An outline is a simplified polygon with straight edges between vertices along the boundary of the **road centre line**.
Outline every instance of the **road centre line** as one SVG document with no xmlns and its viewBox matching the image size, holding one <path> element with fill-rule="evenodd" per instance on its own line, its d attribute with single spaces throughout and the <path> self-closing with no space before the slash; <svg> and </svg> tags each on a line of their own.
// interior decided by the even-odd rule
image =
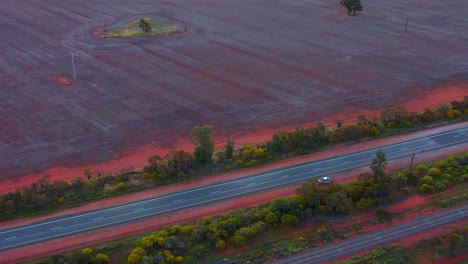
<svg viewBox="0 0 468 264">
<path fill-rule="evenodd" d="M 193 206 L 204 204 L 213 201 L 220 200 L 218 199 L 213 199 L 203 202 L 198 202 L 191 205 L 184 205 L 180 207 L 176 208 L 173 208 L 159 212 L 161 214 Z M 102 227 L 109 226 L 115 224 L 123 222 L 121 221 L 116 221 L 118 222 L 108 223 L 104 224 L 93 227 L 88 227 L 81 230 L 83 232 L 89 230 L 97 229 Z M 50 236 L 48 239 L 52 239 L 58 237 L 64 236 L 77 233 L 79 233 L 75 231 L 71 231 L 63 234 Z M 40 238 L 42 239 L 30 240 L 29 243 L 33 243 L 38 242 L 45 240 L 44 238 Z M 241 193 L 239 194 L 231 195 L 227 195 L 227 196 L 223 198 L 226 198 L 237 196 L 245 193 Z M 131 217 L 126 220 L 129 221 L 136 219 L 140 219 L 142 217 Z M 466 214 L 462 210 L 457 211 L 462 215 Z M 273 188 L 278 186 L 282 186 L 284 184 L 278 184 L 271 187 Z M 0 248 L 0 250 L 11 248 L 11 245 L 10 247 L 6 247 Z M 150 213 L 144 216 L 149 216 L 154 215 L 154 213 Z"/>
<path fill-rule="evenodd" d="M 14 237 L 5 238 L 4 240 L 9 240 L 16 239 L 16 236 L 12 236 Z"/>
<path fill-rule="evenodd" d="M 141 211 L 145 210 L 145 208 L 138 208 L 134 210 L 134 212 Z"/>
<path fill-rule="evenodd" d="M 160 212 L 158 213 L 162 214 L 174 211 L 192 206 L 195 206 L 215 201 L 217 201 L 220 199 L 210 199 L 212 200 L 208 200 L 205 202 L 200 202 L 194 203 L 190 205 L 185 205 L 175 208 L 168 209 Z M 120 223 L 124 222 L 122 221 L 115 221 L 117 222 L 107 223 L 92 227 L 88 227 L 81 230 L 79 231 L 84 232 L 90 230 L 98 229 L 102 227 L 111 226 Z M 52 238 L 60 237 L 77 233 L 81 233 L 76 231 L 71 231 L 66 233 L 65 233 L 48 237 L 47 239 L 54 239 Z M 155 213 L 150 213 L 143 216 L 139 216 L 133 217 L 128 218 L 126 222 L 137 219 L 140 219 L 144 217 L 155 215 Z M 250 193 L 248 190 L 247 192 L 233 195 L 228 195 L 224 197 L 224 199 L 237 196 L 240 196 L 246 193 Z M 34 243 L 46 240 L 46 239 L 42 238 L 39 239 L 27 241 L 30 243 Z M 280 186 L 284 185 L 283 184 L 280 184 L 272 186 L 272 188 Z M 11 247 L 2 247 L 4 248 L 0 248 L 0 250 L 6 249 Z"/>
<path fill-rule="evenodd" d="M 233 181 L 230 181 L 218 184 L 180 192 L 167 195 L 146 200 L 110 208 L 97 211 L 75 216 L 69 217 L 34 225 L 27 226 L 23 227 L 0 232 L 0 234 L 3 234 L 15 231 L 31 228 L 38 226 L 59 222 L 77 218 L 89 216 L 95 214 L 99 214 L 105 212 L 118 210 L 123 208 L 136 206 L 136 205 L 155 201 L 171 197 L 211 188 L 218 187 L 223 185 L 230 184 L 236 181 L 240 182 L 243 180 L 237 180 Z M 462 133 L 462 131 L 468 130 L 468 128 L 464 128 L 454 131 L 449 131 L 420 138 L 411 140 L 404 142 L 375 148 L 362 151 L 363 152 L 349 154 L 338 157 L 333 158 L 302 165 L 287 169 L 276 171 L 264 174 L 249 176 L 252 177 L 264 177 L 268 175 L 275 174 L 287 171 L 294 170 L 310 166 L 319 164 L 324 162 L 328 162 L 346 157 L 350 157 L 358 155 L 368 154 L 379 149 L 385 149 L 396 147 L 403 144 L 411 144 L 419 141 L 432 140 L 433 137 L 455 133 Z"/>
<path fill-rule="evenodd" d="M 52 231 L 61 229 L 61 227 L 55 227 L 53 228 L 49 229 Z"/>
</svg>

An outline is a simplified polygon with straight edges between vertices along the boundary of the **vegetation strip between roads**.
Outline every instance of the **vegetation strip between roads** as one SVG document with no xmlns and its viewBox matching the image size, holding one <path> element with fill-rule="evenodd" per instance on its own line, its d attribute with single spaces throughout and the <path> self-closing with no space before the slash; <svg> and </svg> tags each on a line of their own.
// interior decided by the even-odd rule
<svg viewBox="0 0 468 264">
<path fill-rule="evenodd" d="M 294 183 L 306 180 L 312 176 L 316 177 L 364 166 L 370 161 L 375 149 L 303 165 L 233 181 L 223 183 L 173 194 L 139 202 L 115 207 L 70 217 L 66 217 L 48 222 L 7 230 L 0 230 L 0 251 L 24 245 L 52 239 L 91 230 L 144 218 L 226 199 Z M 389 160 L 404 157 L 420 150 L 437 149 L 456 143 L 467 142 L 465 137 L 457 137 L 454 141 L 454 136 L 460 135 L 467 135 L 464 128 L 442 133 L 423 138 L 390 145 L 380 148 L 384 151 L 395 150 L 393 154 L 388 156 Z M 322 167 L 331 161 L 330 169 L 320 173 L 314 173 L 313 169 L 318 163 Z M 358 164 L 346 164 L 346 168 L 340 168 L 335 164 L 341 164 L 349 158 Z M 294 178 L 281 178 L 275 174 L 279 173 L 287 171 L 287 175 L 294 175 Z M 401 151 L 401 147 L 412 145 L 412 150 Z M 17 237 L 5 243 L 5 238 L 15 235 Z M 217 188 L 221 188 L 221 193 L 213 194 Z M 174 202 L 182 202 L 179 206 L 173 207 Z M 357 157 L 362 155 L 367 156 L 367 160 Z M 213 189 L 207 194 L 203 194 L 207 189 Z M 64 228 L 57 229 L 57 224 Z M 95 220 L 102 216 L 102 220 Z M 418 141 L 418 146 L 413 145 Z M 55 231 L 52 235 L 49 231 Z"/>
<path fill-rule="evenodd" d="M 320 263 L 333 260 L 345 256 L 389 242 L 436 227 L 467 218 L 468 208 L 468 204 L 460 208 L 450 210 L 433 216 L 421 217 L 418 219 L 407 223 L 382 230 L 377 231 L 343 242 L 324 247 L 291 257 L 274 263 L 278 264 L 299 263 Z"/>
</svg>

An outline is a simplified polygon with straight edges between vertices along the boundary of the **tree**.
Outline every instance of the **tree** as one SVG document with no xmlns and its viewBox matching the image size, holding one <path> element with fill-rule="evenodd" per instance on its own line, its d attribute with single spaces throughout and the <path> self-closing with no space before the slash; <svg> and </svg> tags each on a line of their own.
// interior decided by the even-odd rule
<svg viewBox="0 0 468 264">
<path fill-rule="evenodd" d="M 230 141 L 229 139 L 226 145 L 225 150 L 225 151 L 227 159 L 231 159 L 233 158 L 234 148 L 234 143 L 232 139 Z"/>
<path fill-rule="evenodd" d="M 344 214 L 348 213 L 352 206 L 352 201 L 351 199 L 347 197 L 346 193 L 342 191 L 336 191 L 327 195 L 324 200 L 326 208 L 332 213 L 335 214 Z"/>
<path fill-rule="evenodd" d="M 84 193 L 83 192 L 85 183 L 84 182 L 81 178 L 76 178 L 72 181 L 71 185 L 76 195 L 84 195 Z"/>
<path fill-rule="evenodd" d="M 388 165 L 387 160 L 385 154 L 382 150 L 379 149 L 376 154 L 376 156 L 372 161 L 370 167 L 373 173 L 374 179 L 375 181 L 380 180 L 382 180 L 385 176 L 385 170 L 387 163 Z"/>
<path fill-rule="evenodd" d="M 144 19 L 140 19 L 139 24 L 140 25 L 138 25 L 141 30 L 145 33 L 147 33 L 151 32 L 152 29 L 150 24 Z"/>
<path fill-rule="evenodd" d="M 194 153 L 196 160 L 202 164 L 206 164 L 211 162 L 212 156 L 214 151 L 215 141 L 211 138 L 212 126 L 208 125 L 197 127 L 192 128 L 192 137 L 191 142 L 195 145 L 195 149 Z"/>
<path fill-rule="evenodd" d="M 386 221 L 391 220 L 392 216 L 392 213 L 386 210 L 385 208 L 380 207 L 376 209 L 376 214 L 378 221 L 382 222 Z"/>
<path fill-rule="evenodd" d="M 360 1 L 361 0 L 341 0 L 340 3 L 340 5 L 344 6 L 347 10 L 349 16 L 353 11 L 353 15 L 356 15 L 356 11 L 363 11 L 363 7 Z"/>
<path fill-rule="evenodd" d="M 448 237 L 448 254 L 451 256 L 456 256 L 463 246 L 463 242 L 460 235 L 456 233 L 451 233 Z"/>
</svg>

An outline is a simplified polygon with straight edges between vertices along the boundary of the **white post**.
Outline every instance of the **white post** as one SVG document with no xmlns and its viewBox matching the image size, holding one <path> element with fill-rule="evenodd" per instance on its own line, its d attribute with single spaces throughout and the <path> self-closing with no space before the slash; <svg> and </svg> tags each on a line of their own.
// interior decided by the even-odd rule
<svg viewBox="0 0 468 264">
<path fill-rule="evenodd" d="M 76 79 L 76 73 L 75 66 L 74 57 L 74 53 L 72 53 L 72 61 L 73 75 L 75 81 Z"/>
</svg>

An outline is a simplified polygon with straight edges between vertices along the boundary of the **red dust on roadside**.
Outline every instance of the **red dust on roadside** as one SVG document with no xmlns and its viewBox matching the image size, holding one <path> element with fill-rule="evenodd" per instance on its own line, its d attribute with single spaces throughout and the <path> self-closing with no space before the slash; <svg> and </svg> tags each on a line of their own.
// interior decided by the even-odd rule
<svg viewBox="0 0 468 264">
<path fill-rule="evenodd" d="M 403 246 L 410 246 L 423 240 L 428 239 L 435 236 L 440 236 L 445 235 L 452 232 L 462 226 L 467 224 L 467 220 L 459 220 L 459 221 L 449 224 L 437 227 L 412 235 L 403 238 L 397 241 L 390 242 L 384 245 L 378 247 L 391 245 L 399 242 Z M 441 259 L 434 261 L 430 261 L 423 257 L 419 256 L 420 263 L 427 264 L 431 263 L 444 264 L 455 264 L 459 263 L 464 260 L 468 257 L 468 253 L 464 253 L 457 257 L 445 257 Z M 373 249 L 368 249 L 349 256 L 343 257 L 332 261 L 326 262 L 326 264 L 339 263 L 345 260 L 347 260 L 354 256 L 359 256 L 364 254 L 377 248 L 371 248 Z"/>
<path fill-rule="evenodd" d="M 111 227 L 96 231 L 72 236 L 8 251 L 0 252 L 0 258 L 12 262 L 23 261 L 38 258 L 57 253 L 67 251 L 94 244 L 113 240 L 135 234 L 141 234 L 165 225 L 186 222 L 207 216 L 268 202 L 275 198 L 291 196 L 295 194 L 295 190 L 298 185 L 261 193 L 229 201 L 216 203 L 211 205 L 177 212 L 170 214 L 116 227 Z M 98 209 L 156 196 L 154 189 L 133 194 L 99 201 L 61 212 L 49 215 L 6 222 L 1 224 L 3 228 L 10 228 L 53 217 Z M 218 180 L 213 176 L 197 181 L 192 181 L 164 187 L 157 195 L 184 189 L 197 187 L 212 183 Z M 266 166 L 270 169 L 304 162 L 306 157 L 318 159 L 325 158 L 339 150 L 335 148 L 324 152 L 282 161 Z M 436 153 L 429 153 L 421 154 L 418 158 L 418 162 L 423 162 L 466 151 L 468 144 L 448 148 Z M 366 172 L 369 170 L 359 170 L 340 175 L 333 176 L 336 182 L 342 183 L 352 181 L 358 173 Z M 392 161 L 391 169 L 396 169 L 409 165 L 406 159 Z M 244 176 L 247 170 L 232 172 L 231 176 L 240 177 Z M 262 167 L 248 170 L 250 172 L 259 172 L 266 169 Z M 377 141 L 371 141 L 366 145 L 373 144 L 377 144 Z M 388 141 L 392 138 L 386 138 L 378 141 Z M 346 149 L 354 146 L 346 146 L 338 149 Z M 428 133 L 428 130 L 417 133 Z M 408 138 L 412 135 L 404 135 Z M 223 174 L 219 176 L 223 178 Z"/>
<path fill-rule="evenodd" d="M 82 177 L 85 169 L 89 169 L 106 173 L 117 172 L 123 169 L 130 168 L 141 168 L 147 164 L 147 158 L 155 154 L 164 155 L 172 150 L 159 146 L 155 141 L 149 144 L 137 147 L 130 147 L 126 150 L 122 151 L 112 151 L 109 153 L 114 153 L 112 160 L 103 163 L 87 164 L 79 164 L 76 162 L 71 162 L 77 165 L 76 167 L 64 167 L 58 166 L 47 169 L 43 172 L 26 175 L 22 177 L 0 181 L 0 193 L 4 193 L 28 186 L 33 182 L 37 181 L 47 174 L 51 175 L 51 180 L 54 181 L 60 180 L 69 181 L 77 177 Z M 404 106 L 410 111 L 421 111 L 428 107 L 433 107 L 440 102 L 449 103 L 454 100 L 462 100 L 464 96 L 467 96 L 468 85 L 448 85 L 426 92 L 422 88 L 417 95 L 408 98 L 417 98 L 398 103 Z M 235 141 L 237 145 L 269 141 L 274 133 L 280 130 L 288 131 L 294 129 L 293 127 L 283 126 L 278 126 L 274 128 L 254 127 L 250 132 L 239 132 L 235 137 Z M 326 126 L 333 126 L 335 120 L 339 119 L 347 123 L 356 121 L 358 115 L 365 115 L 368 117 L 379 116 L 379 111 L 362 110 L 356 111 L 355 107 L 350 105 L 349 109 L 343 109 L 342 113 L 322 120 Z M 188 139 L 178 139 L 175 148 L 187 151 L 192 151 L 193 147 Z M 227 140 L 222 136 L 215 137 L 215 141 L 218 142 L 217 148 L 221 148 Z M 302 127 L 308 127 L 316 125 L 316 122 L 305 122 Z M 65 85 L 70 81 L 65 78 L 55 79 Z"/>
</svg>

